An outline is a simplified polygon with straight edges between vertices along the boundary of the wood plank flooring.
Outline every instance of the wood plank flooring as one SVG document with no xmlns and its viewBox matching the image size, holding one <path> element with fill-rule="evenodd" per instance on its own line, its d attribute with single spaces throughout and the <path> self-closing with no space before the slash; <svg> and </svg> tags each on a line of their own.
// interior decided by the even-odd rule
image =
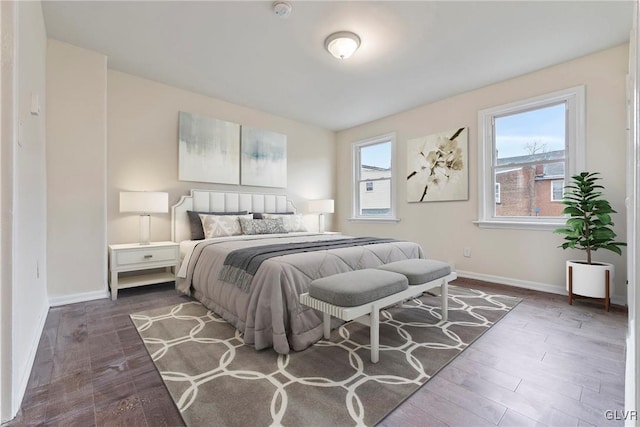
<svg viewBox="0 0 640 427">
<path fill-rule="evenodd" d="M 614 306 L 609 314 L 599 305 L 578 301 L 569 307 L 565 297 L 459 278 L 452 284 L 521 297 L 525 300 L 381 422 L 381 426 L 602 426 L 624 425 L 621 420 L 606 420 L 605 411 L 616 411 L 620 419 L 623 409 L 626 312 Z M 49 312 L 24 400 L 19 415 L 5 426 L 47 425 L 68 426 L 182 426 L 183 422 L 129 318 L 130 313 L 183 302 L 190 299 L 176 294 L 170 284 L 121 291 L 117 301 L 101 300 L 52 308 Z"/>
</svg>

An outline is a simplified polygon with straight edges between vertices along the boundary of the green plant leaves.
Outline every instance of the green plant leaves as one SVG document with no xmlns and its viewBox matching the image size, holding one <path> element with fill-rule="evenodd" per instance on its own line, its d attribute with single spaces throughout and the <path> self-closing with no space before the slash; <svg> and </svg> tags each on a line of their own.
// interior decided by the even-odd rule
<svg viewBox="0 0 640 427">
<path fill-rule="evenodd" d="M 562 202 L 565 207 L 562 213 L 569 216 L 566 222 L 566 227 L 554 230 L 555 233 L 564 235 L 565 242 L 560 246 L 564 249 L 572 248 L 586 251 L 588 262 L 591 263 L 591 252 L 600 249 L 605 249 L 621 255 L 621 246 L 627 246 L 624 242 L 615 241 L 616 234 L 612 228 L 614 224 L 610 215 L 617 212 L 613 209 L 608 201 L 602 198 L 602 193 L 598 189 L 604 189 L 603 185 L 596 184 L 600 178 L 598 172 L 583 172 L 577 175 L 572 176 L 570 183 L 564 187 L 565 191 Z"/>
</svg>

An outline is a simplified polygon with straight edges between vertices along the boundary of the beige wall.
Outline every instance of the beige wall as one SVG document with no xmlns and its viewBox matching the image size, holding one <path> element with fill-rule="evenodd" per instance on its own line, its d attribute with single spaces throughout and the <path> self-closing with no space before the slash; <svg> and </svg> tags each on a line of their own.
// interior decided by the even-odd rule
<svg viewBox="0 0 640 427">
<path fill-rule="evenodd" d="M 587 101 L 587 168 L 602 173 L 607 197 L 618 212 L 614 219 L 620 240 L 625 238 L 625 162 L 626 142 L 625 119 L 625 76 L 627 72 L 628 45 L 621 46 L 427 105 L 338 133 L 337 162 L 338 182 L 351 183 L 351 142 L 397 131 L 397 216 L 402 220 L 396 224 L 350 223 L 351 185 L 339 185 L 337 201 L 337 227 L 343 232 L 356 235 L 381 235 L 413 240 L 421 243 L 428 256 L 455 263 L 457 269 L 506 282 L 560 291 L 564 286 L 564 260 L 569 259 L 583 259 L 584 253 L 577 251 L 564 251 L 558 248 L 562 241 L 561 237 L 548 231 L 482 229 L 471 222 L 477 219 L 478 199 L 478 110 L 536 96 L 577 85 L 586 85 Z M 406 202 L 406 140 L 462 126 L 469 127 L 470 197 L 468 201 L 410 204 Z M 598 260 L 615 263 L 616 268 L 615 295 L 618 302 L 625 299 L 626 260 L 612 253 L 598 252 L 596 256 Z M 463 257 L 463 247 L 472 247 L 471 258 Z"/>
<path fill-rule="evenodd" d="M 0 322 L 3 326 L 0 330 L 0 424 L 15 415 L 12 409 L 12 354 L 13 268 L 13 153 L 15 121 L 14 116 L 14 59 L 6 55 L 12 55 L 14 48 L 14 43 L 7 42 L 15 39 L 15 2 L 0 2 L 0 40 L 8 40 L 0 52 L 1 75 L 0 86 L 0 129 L 1 133 L 0 144 L 0 243 Z"/>
<path fill-rule="evenodd" d="M 106 93 L 107 74 L 106 56 L 54 40 L 49 40 L 47 58 L 47 132 L 48 226 L 47 241 L 49 265 L 48 276 L 49 295 L 53 305 L 104 297 L 107 289 L 106 208 Z"/>
<path fill-rule="evenodd" d="M 13 245 L 12 249 L 13 263 L 12 290 L 8 295 L 3 292 L 2 299 L 10 298 L 12 302 L 12 318 L 9 324 L 2 323 L 2 328 L 12 332 L 11 357 L 11 391 L 12 409 L 8 415 L 13 416 L 19 405 L 25 390 L 48 308 L 46 273 L 47 266 L 46 247 L 46 193 L 47 189 L 45 151 L 45 108 L 37 114 L 31 114 L 32 94 L 39 98 L 41 107 L 45 105 L 45 89 L 46 35 L 40 2 L 15 2 L 16 18 L 15 25 L 15 56 L 11 59 L 11 44 L 14 40 L 3 32 L 3 67 L 9 68 L 14 65 L 15 86 L 14 90 L 15 110 L 13 129 L 18 131 L 8 139 L 3 138 L 3 155 L 8 152 L 12 163 L 12 184 L 3 180 L 3 194 L 9 190 L 5 185 L 12 186 L 12 207 L 13 219 L 9 233 L 13 232 Z M 14 149 L 5 151 L 4 144 L 11 144 Z M 7 348 L 3 346 L 3 358 L 8 355 Z"/>
<path fill-rule="evenodd" d="M 335 133 L 327 130 L 229 103 L 113 70 L 108 70 L 108 214 L 108 243 L 136 242 L 138 238 L 138 216 L 119 213 L 119 191 L 169 191 L 169 205 L 174 204 L 192 188 L 203 189 L 219 189 L 225 191 L 254 192 L 288 194 L 302 214 L 306 211 L 305 201 L 310 199 L 333 198 L 335 189 Z M 178 181 L 178 111 L 188 112 L 282 133 L 287 135 L 288 174 L 288 189 L 211 184 Z M 153 214 L 151 221 L 151 237 L 153 241 L 170 240 L 170 214 Z M 309 227 L 317 227 L 317 217 L 307 216 Z M 330 229 L 330 214 L 327 218 L 327 229 Z"/>
</svg>

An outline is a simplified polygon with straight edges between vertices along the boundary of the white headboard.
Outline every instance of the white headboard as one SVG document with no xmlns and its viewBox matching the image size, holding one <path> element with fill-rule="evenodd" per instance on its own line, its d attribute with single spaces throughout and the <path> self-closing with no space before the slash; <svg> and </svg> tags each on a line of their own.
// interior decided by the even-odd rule
<svg viewBox="0 0 640 427">
<path fill-rule="evenodd" d="M 233 212 L 244 211 L 262 213 L 296 212 L 296 208 L 286 195 L 251 193 L 224 192 L 212 190 L 200 190 L 192 189 L 190 195 L 181 197 L 178 203 L 172 206 L 171 237 L 173 241 L 178 242 L 185 240 L 190 240 L 191 233 L 187 211 L 218 212 Z"/>
</svg>

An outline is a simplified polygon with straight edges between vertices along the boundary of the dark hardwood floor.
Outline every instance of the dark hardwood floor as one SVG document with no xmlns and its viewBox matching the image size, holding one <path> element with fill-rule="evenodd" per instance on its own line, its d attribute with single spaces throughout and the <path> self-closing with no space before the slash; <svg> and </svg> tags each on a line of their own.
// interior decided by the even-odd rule
<svg viewBox="0 0 640 427">
<path fill-rule="evenodd" d="M 624 376 L 626 312 L 614 306 L 609 314 L 599 305 L 578 301 L 569 307 L 565 297 L 469 280 L 460 279 L 452 284 L 522 297 L 524 301 L 382 421 L 381 426 L 590 426 L 623 425 L 621 420 L 607 421 L 606 411 L 612 411 L 613 418 L 621 418 L 624 400 Z M 131 313 L 190 300 L 176 294 L 171 284 L 120 291 L 118 301 L 101 300 L 52 308 L 49 312 L 24 400 L 19 415 L 5 426 L 42 425 L 77 426 L 176 426 L 184 424 L 129 318 Z"/>
</svg>

